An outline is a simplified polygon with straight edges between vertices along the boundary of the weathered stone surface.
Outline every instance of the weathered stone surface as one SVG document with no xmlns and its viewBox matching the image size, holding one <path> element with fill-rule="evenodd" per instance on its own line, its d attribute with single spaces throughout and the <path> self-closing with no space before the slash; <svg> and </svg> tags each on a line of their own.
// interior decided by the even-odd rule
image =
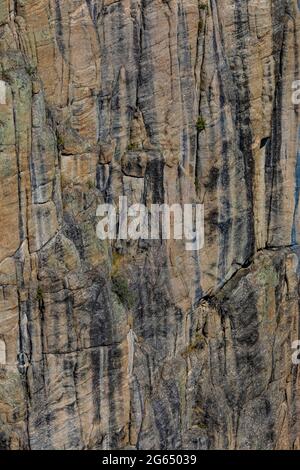
<svg viewBox="0 0 300 470">
<path fill-rule="evenodd" d="M 292 81 L 299 79 L 300 23 L 299 3 L 295 0 L 203 0 L 114 0 L 0 0 L 0 78 L 6 85 L 5 103 L 0 103 L 0 341 L 5 364 L 0 364 L 0 449 L 109 449 L 120 448 L 261 449 L 300 449 L 299 370 L 292 362 L 291 343 L 299 337 L 299 108 L 292 103 Z M 123 194 L 132 203 L 205 203 L 205 248 L 199 252 L 188 252 L 180 241 L 98 241 L 96 234 L 96 206 L 102 202 L 117 203 Z"/>
</svg>

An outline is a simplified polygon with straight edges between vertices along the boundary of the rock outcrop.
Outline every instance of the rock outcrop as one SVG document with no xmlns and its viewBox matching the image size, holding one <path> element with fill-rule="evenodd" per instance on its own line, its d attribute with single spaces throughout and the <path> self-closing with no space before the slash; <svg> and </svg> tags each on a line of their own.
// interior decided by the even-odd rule
<svg viewBox="0 0 300 470">
<path fill-rule="evenodd" d="M 300 79 L 300 4 L 293 0 L 0 0 L 0 361 L 0 449 L 300 449 L 300 380 L 298 366 L 292 363 L 292 343 L 299 338 L 300 182 L 299 106 L 292 102 L 293 82 Z M 205 247 L 200 251 L 186 251 L 183 242 L 174 240 L 100 241 L 96 233 L 96 208 L 102 202 L 117 204 L 123 194 L 132 203 L 204 203 L 205 212 Z"/>
</svg>

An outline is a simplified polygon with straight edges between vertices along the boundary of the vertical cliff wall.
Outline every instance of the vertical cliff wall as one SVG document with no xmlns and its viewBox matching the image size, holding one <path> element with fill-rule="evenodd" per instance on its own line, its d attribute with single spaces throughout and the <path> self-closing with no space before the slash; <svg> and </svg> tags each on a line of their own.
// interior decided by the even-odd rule
<svg viewBox="0 0 300 470">
<path fill-rule="evenodd" d="M 0 449 L 179 449 L 300 449 L 299 369 L 292 362 L 292 342 L 299 337 L 300 176 L 299 107 L 292 102 L 292 83 L 300 78 L 300 6 L 297 0 L 0 0 L 0 362 Z M 127 195 L 129 203 L 204 203 L 205 212 L 205 246 L 200 252 L 186 251 L 183 241 L 100 241 L 96 234 L 98 204 L 106 202 L 118 205 L 119 195 Z"/>
</svg>

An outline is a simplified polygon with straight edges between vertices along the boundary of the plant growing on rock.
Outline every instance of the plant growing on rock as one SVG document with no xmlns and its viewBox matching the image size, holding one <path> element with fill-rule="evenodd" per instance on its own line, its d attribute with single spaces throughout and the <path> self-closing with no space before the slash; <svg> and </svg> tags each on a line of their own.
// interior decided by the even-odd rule
<svg viewBox="0 0 300 470">
<path fill-rule="evenodd" d="M 196 124 L 196 128 L 198 132 L 201 132 L 205 130 L 206 128 L 206 123 L 205 119 L 201 116 L 199 116 L 197 121 Z"/>
<path fill-rule="evenodd" d="M 202 3 L 199 5 L 199 9 L 202 10 L 203 10 L 207 11 L 208 9 L 208 5 L 204 3 Z"/>
<path fill-rule="evenodd" d="M 138 150 L 138 145 L 133 143 L 130 143 L 127 148 L 127 151 L 133 151 Z"/>
<path fill-rule="evenodd" d="M 41 301 L 43 301 L 43 291 L 41 287 L 42 286 L 38 286 L 36 296 L 36 300 Z"/>
<path fill-rule="evenodd" d="M 129 309 L 132 308 L 134 301 L 134 297 L 129 287 L 128 282 L 124 275 L 120 274 L 116 274 L 112 275 L 112 291 L 116 294 L 119 299 L 121 303 Z"/>
<path fill-rule="evenodd" d="M 91 179 L 90 178 L 87 182 L 87 186 L 89 190 L 93 189 L 95 185 L 94 184 L 93 180 Z"/>
<path fill-rule="evenodd" d="M 65 144 L 63 136 L 61 134 L 57 134 L 57 146 L 59 150 L 62 150 L 64 148 L 64 144 Z"/>
<path fill-rule="evenodd" d="M 41 314 L 43 314 L 44 310 L 45 310 L 45 306 L 44 301 L 43 291 L 41 287 L 42 286 L 38 286 L 36 295 L 36 299 L 38 303 L 38 307 Z"/>
<path fill-rule="evenodd" d="M 35 66 L 31 64 L 27 64 L 25 68 L 26 71 L 29 76 L 32 77 L 36 74 L 36 68 Z"/>
</svg>

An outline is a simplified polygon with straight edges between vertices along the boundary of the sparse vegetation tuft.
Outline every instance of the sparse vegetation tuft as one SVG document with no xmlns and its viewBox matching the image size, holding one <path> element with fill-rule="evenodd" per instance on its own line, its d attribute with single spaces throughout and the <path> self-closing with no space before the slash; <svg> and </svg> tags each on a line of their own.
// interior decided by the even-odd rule
<svg viewBox="0 0 300 470">
<path fill-rule="evenodd" d="M 208 9 L 208 5 L 204 3 L 201 3 L 199 6 L 200 10 L 204 10 L 207 11 Z"/>
<path fill-rule="evenodd" d="M 27 64 L 25 68 L 25 69 L 27 73 L 30 77 L 34 76 L 36 74 L 36 70 L 37 70 L 35 66 L 31 64 Z"/>
<path fill-rule="evenodd" d="M 116 274 L 112 276 L 112 290 L 118 297 L 121 303 L 129 309 L 132 308 L 134 301 L 134 297 L 132 293 L 129 288 L 127 279 L 123 275 L 119 274 Z"/>
<path fill-rule="evenodd" d="M 89 190 L 90 188 L 90 190 L 94 188 L 95 185 L 94 184 L 93 180 L 89 179 L 87 182 L 87 186 Z"/>
<path fill-rule="evenodd" d="M 197 121 L 196 124 L 196 130 L 197 128 L 198 132 L 200 132 L 204 131 L 206 128 L 206 123 L 205 119 L 201 116 L 199 116 Z"/>
<path fill-rule="evenodd" d="M 138 148 L 137 144 L 131 143 L 130 143 L 127 148 L 127 151 L 134 151 L 138 149 Z"/>
<path fill-rule="evenodd" d="M 64 144 L 65 144 L 63 136 L 61 134 L 57 134 L 57 145 L 59 150 L 62 150 L 64 148 Z"/>
<path fill-rule="evenodd" d="M 41 287 L 42 286 L 38 286 L 36 296 L 36 300 L 40 302 L 44 301 L 43 300 L 43 291 Z"/>
</svg>

